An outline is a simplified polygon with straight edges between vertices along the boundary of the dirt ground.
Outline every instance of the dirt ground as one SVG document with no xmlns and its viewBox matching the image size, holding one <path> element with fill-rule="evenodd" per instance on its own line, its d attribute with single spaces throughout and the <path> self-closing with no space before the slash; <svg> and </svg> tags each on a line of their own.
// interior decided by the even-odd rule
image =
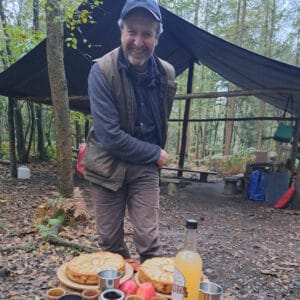
<svg viewBox="0 0 300 300">
<path fill-rule="evenodd" d="M 196 218 L 199 222 L 198 250 L 203 260 L 203 269 L 209 280 L 220 284 L 224 290 L 223 299 L 286 299 L 295 300 L 300 298 L 300 213 L 292 210 L 275 210 L 268 202 L 254 202 L 247 200 L 240 194 L 233 196 L 223 195 L 223 181 L 213 177 L 209 183 L 193 183 L 180 186 L 178 194 L 172 197 L 167 195 L 167 185 L 161 185 L 160 223 L 161 241 L 165 256 L 174 256 L 183 243 L 185 218 Z M 46 203 L 52 197 L 55 190 L 55 167 L 44 165 L 30 165 L 31 173 L 30 181 L 10 178 L 8 165 L 0 165 L 0 299 L 45 299 L 47 289 L 59 285 L 56 272 L 63 263 L 79 253 L 76 250 L 43 242 L 40 235 L 35 229 L 36 211 L 40 204 Z M 63 237 L 71 241 L 97 247 L 97 240 L 93 218 L 92 206 L 89 199 L 88 182 L 76 178 L 75 185 L 79 186 L 92 219 L 84 224 L 75 224 L 64 229 Z M 130 231 L 130 222 L 128 219 L 126 239 L 133 257 L 138 258 L 132 242 Z"/>
</svg>

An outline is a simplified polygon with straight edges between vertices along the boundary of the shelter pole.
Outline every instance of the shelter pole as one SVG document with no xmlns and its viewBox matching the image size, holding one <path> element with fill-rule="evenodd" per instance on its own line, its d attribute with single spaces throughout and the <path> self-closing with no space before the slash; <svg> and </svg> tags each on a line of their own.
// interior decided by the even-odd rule
<svg viewBox="0 0 300 300">
<path fill-rule="evenodd" d="M 292 203 L 292 208 L 295 209 L 300 209 L 300 165 L 299 163 L 296 169 L 296 181 L 295 179 L 296 190 Z M 297 145 L 297 150 L 298 148 L 298 143 L 300 131 L 300 122 L 299 118 L 296 122 L 296 132 L 294 138 L 296 139 L 294 144 Z M 292 162 L 292 168 L 295 168 L 295 162 L 296 161 Z"/>
<path fill-rule="evenodd" d="M 297 153 L 298 151 L 298 144 L 300 132 L 300 121 L 297 117 L 295 124 L 295 129 L 293 133 L 293 137 L 291 153 L 291 170 L 292 174 L 294 174 L 296 166 L 295 167 Z"/>
<path fill-rule="evenodd" d="M 183 172 L 179 169 L 183 169 L 184 165 L 184 159 L 186 151 L 187 137 L 188 122 L 189 118 L 190 108 L 191 99 L 186 99 L 185 106 L 184 117 L 182 129 L 181 147 L 180 151 L 178 168 L 179 168 L 177 176 L 181 177 Z M 192 58 L 189 63 L 188 79 L 187 84 L 187 94 L 190 94 L 192 91 L 193 78 L 194 70 L 194 61 Z"/>
</svg>

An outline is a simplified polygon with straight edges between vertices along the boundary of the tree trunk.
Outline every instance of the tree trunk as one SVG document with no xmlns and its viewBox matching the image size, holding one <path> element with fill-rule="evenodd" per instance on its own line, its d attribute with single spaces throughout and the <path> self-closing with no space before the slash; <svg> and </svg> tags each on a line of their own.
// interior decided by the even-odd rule
<svg viewBox="0 0 300 300">
<path fill-rule="evenodd" d="M 225 125 L 225 133 L 224 150 L 224 154 L 225 156 L 230 155 L 231 149 L 231 145 L 233 126 L 233 122 L 231 121 L 227 121 Z M 233 118 L 235 114 L 235 97 L 228 99 L 227 113 L 227 117 L 229 118 Z"/>
<path fill-rule="evenodd" d="M 30 122 L 29 133 L 28 144 L 27 148 L 26 155 L 27 160 L 29 160 L 30 155 L 30 151 L 33 140 L 35 129 L 35 117 L 34 104 L 32 102 L 28 102 L 30 103 L 27 103 L 29 111 L 31 121 Z"/>
<path fill-rule="evenodd" d="M 36 121 L 37 131 L 37 146 L 38 156 L 41 160 L 45 160 L 47 157 L 44 144 L 44 137 L 43 126 L 43 122 L 42 105 L 38 104 L 36 105 L 35 106 Z"/>
<path fill-rule="evenodd" d="M 297 36 L 297 43 L 296 52 L 295 65 L 298 66 L 299 66 L 300 62 L 300 29 L 298 29 Z"/>
<path fill-rule="evenodd" d="M 47 35 L 47 56 L 48 70 L 50 85 L 52 102 L 54 110 L 55 122 L 56 144 L 57 156 L 58 188 L 61 194 L 67 197 L 72 196 L 73 192 L 72 159 L 72 154 L 71 131 L 67 84 L 64 66 L 63 37 L 63 15 L 61 9 L 61 4 L 59 0 L 47 0 L 46 5 Z"/>
<path fill-rule="evenodd" d="M 75 120 L 75 138 L 76 148 L 79 149 L 81 142 L 82 144 L 82 139 L 81 128 L 78 120 Z"/>
<path fill-rule="evenodd" d="M 237 4 L 236 28 L 235 37 L 236 41 L 238 45 L 242 45 L 243 44 L 243 40 L 245 21 L 246 16 L 247 0 L 239 0 Z M 233 125 L 234 125 L 232 121 L 228 121 L 225 125 L 224 142 L 224 155 L 230 155 L 231 151 L 231 147 L 233 134 Z M 227 117 L 229 118 L 233 118 L 235 114 L 235 104 L 236 100 L 234 96 L 228 100 L 227 113 Z M 233 88 L 233 84 L 230 84 L 230 90 L 235 88 Z"/>
<path fill-rule="evenodd" d="M 85 120 L 84 129 L 84 140 L 86 140 L 89 132 L 90 128 L 89 120 L 87 120 L 89 119 Z"/>
<path fill-rule="evenodd" d="M 43 121 L 42 106 L 41 104 L 40 104 L 35 104 L 36 123 L 37 131 L 37 146 L 38 156 L 41 160 L 45 160 L 47 158 L 44 143 Z M 39 0 L 33 0 L 33 29 L 34 33 L 38 33 L 40 31 L 39 14 Z"/>
<path fill-rule="evenodd" d="M 33 28 L 34 32 L 36 32 L 40 30 L 39 17 L 39 0 L 33 0 Z"/>
<path fill-rule="evenodd" d="M 8 101 L 8 126 L 9 136 L 10 154 L 11 172 L 11 176 L 16 178 L 17 176 L 17 162 L 15 148 L 15 130 L 13 116 L 14 104 L 15 100 L 13 98 L 9 98 Z"/>
<path fill-rule="evenodd" d="M 28 162 L 28 160 L 26 156 L 26 152 L 24 134 L 23 121 L 23 117 L 21 111 L 21 106 L 20 106 L 18 101 L 15 102 L 14 112 L 14 116 L 16 133 L 17 146 L 17 150 L 19 161 L 20 163 L 24 163 Z"/>
<path fill-rule="evenodd" d="M 206 152 L 207 136 L 207 123 L 205 122 L 202 126 L 199 124 L 202 128 L 202 145 L 200 158 L 202 158 L 206 156 Z M 205 118 L 209 117 L 208 116 L 209 111 L 211 107 L 210 107 L 208 103 L 205 106 Z"/>
<path fill-rule="evenodd" d="M 199 26 L 199 19 L 198 15 L 199 17 L 200 4 L 200 0 L 195 0 L 195 4 L 194 9 L 195 7 L 194 12 L 195 10 L 194 21 L 194 25 Z"/>
<path fill-rule="evenodd" d="M 20 163 L 21 162 L 27 162 L 26 157 L 25 144 L 23 132 L 23 120 L 19 105 L 17 101 L 14 100 L 10 103 L 14 106 L 11 111 L 14 115 L 14 119 L 15 123 L 13 127 L 14 127 L 16 131 L 16 136 L 14 133 L 14 135 L 17 139 L 17 150 Z M 7 25 L 7 20 L 3 7 L 3 1 L 1 0 L 0 3 L 0 11 L 2 24 L 4 31 L 5 39 L 5 43 L 8 61 L 5 62 L 5 70 L 8 66 L 8 64 L 10 64 L 12 59 L 12 55 L 10 43 L 10 38 L 8 34 L 6 29 Z M 10 118 L 10 120 L 14 120 L 12 119 Z"/>
<path fill-rule="evenodd" d="M 257 150 L 261 150 L 262 149 L 262 145 L 263 129 L 263 120 L 259 120 L 258 123 L 258 128 L 257 143 L 257 147 L 256 145 Z M 265 114 L 266 106 L 264 101 L 260 101 L 260 112 L 261 116 L 265 116 Z"/>
<path fill-rule="evenodd" d="M 179 154 L 180 153 L 180 149 L 181 133 L 181 124 L 179 121 L 177 124 L 177 137 L 176 150 L 176 154 Z M 178 114 L 179 118 L 181 118 L 182 107 L 182 103 L 179 103 L 179 107 Z"/>
<path fill-rule="evenodd" d="M 11 172 L 11 176 L 13 177 L 17 177 L 17 162 L 15 148 L 15 132 L 14 117 L 14 112 L 15 100 L 11 98 L 8 98 L 8 112 L 7 110 L 8 118 L 8 122 L 9 142 L 10 150 Z M 11 60 L 11 51 L 10 46 L 9 37 L 6 30 L 6 18 L 3 7 L 3 2 L 4 1 L 0 0 L 0 15 L 4 33 L 5 39 L 5 43 L 7 58 Z M 10 62 L 6 60 L 8 59 L 2 58 L 3 63 L 4 67 L 6 70 Z"/>
</svg>

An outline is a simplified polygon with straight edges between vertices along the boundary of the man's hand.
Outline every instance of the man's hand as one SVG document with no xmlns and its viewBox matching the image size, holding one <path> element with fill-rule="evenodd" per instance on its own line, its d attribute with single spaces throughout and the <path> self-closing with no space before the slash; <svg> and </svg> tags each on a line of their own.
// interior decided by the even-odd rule
<svg viewBox="0 0 300 300">
<path fill-rule="evenodd" d="M 160 156 L 159 160 L 156 163 L 158 166 L 160 168 L 165 165 L 166 165 L 168 158 L 168 154 L 165 150 L 161 149 Z"/>
</svg>

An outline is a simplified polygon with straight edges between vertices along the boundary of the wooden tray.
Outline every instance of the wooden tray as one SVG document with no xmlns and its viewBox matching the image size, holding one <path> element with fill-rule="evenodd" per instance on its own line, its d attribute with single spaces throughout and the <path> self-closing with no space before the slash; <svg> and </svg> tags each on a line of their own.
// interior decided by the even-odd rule
<svg viewBox="0 0 300 300">
<path fill-rule="evenodd" d="M 170 295 L 164 294 L 157 292 L 156 291 L 157 296 L 161 296 L 166 298 L 168 299 L 172 299 L 172 296 Z M 141 283 L 139 280 L 138 276 L 139 272 L 137 272 L 134 277 L 134 279 L 139 286 Z"/>
<path fill-rule="evenodd" d="M 60 282 L 65 286 L 72 289 L 79 290 L 83 290 L 88 288 L 97 289 L 98 287 L 98 285 L 88 285 L 77 283 L 69 279 L 66 274 L 66 267 L 67 263 L 65 263 L 57 269 L 57 276 Z M 127 263 L 125 263 L 125 274 L 121 277 L 120 282 L 121 284 L 125 281 L 131 278 L 134 272 L 134 271 L 131 265 Z"/>
</svg>

